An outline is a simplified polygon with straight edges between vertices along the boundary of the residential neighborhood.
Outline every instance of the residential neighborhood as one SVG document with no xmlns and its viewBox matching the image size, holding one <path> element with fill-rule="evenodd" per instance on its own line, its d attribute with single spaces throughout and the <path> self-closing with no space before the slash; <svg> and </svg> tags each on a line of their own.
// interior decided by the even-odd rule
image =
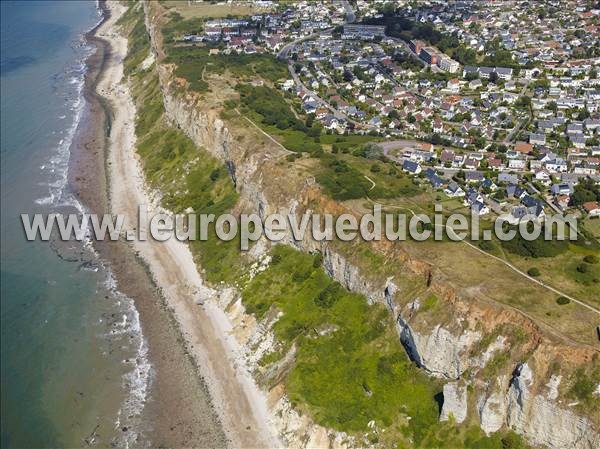
<svg viewBox="0 0 600 449">
<path fill-rule="evenodd" d="M 269 53 L 288 63 L 289 78 L 276 86 L 288 97 L 298 113 L 312 116 L 326 133 L 344 135 L 370 135 L 386 141 L 386 157 L 396 161 L 404 172 L 430 183 L 431 188 L 464 200 L 464 205 L 479 215 L 497 213 L 519 218 L 527 213 L 541 219 L 549 209 L 562 213 L 575 208 L 579 214 L 597 215 L 597 203 L 572 198 L 582 180 L 600 181 L 600 46 L 600 9 L 585 1 L 510 2 L 354 1 L 351 21 L 345 2 L 260 2 L 264 12 L 253 16 L 208 20 L 200 34 L 182 36 L 182 42 L 209 42 L 217 52 L 246 54 Z"/>
</svg>

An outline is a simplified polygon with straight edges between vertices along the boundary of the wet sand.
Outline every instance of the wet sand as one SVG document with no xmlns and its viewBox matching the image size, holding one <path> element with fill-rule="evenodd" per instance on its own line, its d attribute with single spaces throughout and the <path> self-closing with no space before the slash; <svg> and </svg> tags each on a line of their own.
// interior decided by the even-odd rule
<svg viewBox="0 0 600 449">
<path fill-rule="evenodd" d="M 142 325 L 142 330 L 148 345 L 152 371 L 148 399 L 141 418 L 143 428 L 134 430 L 140 433 L 138 444 L 145 447 L 225 447 L 226 439 L 209 396 L 206 385 L 199 373 L 194 360 L 187 350 L 180 330 L 147 268 L 132 246 L 124 241 L 114 242 L 103 242 L 97 241 L 93 244 L 103 260 L 108 262 L 118 283 L 119 290 L 134 300 Z M 98 48 L 95 54 L 89 58 L 84 95 L 87 105 L 72 150 L 69 174 L 69 182 L 75 193 L 90 212 L 100 214 L 110 211 L 109 184 L 111 170 L 107 146 L 115 114 L 111 104 L 96 94 L 97 84 L 114 65 L 121 62 L 113 60 L 115 55 L 107 41 L 95 35 L 113 25 L 109 9 L 103 1 L 101 5 L 105 14 L 105 22 L 86 37 Z M 110 434 L 113 429 L 96 429 L 99 436 Z M 126 432 L 133 431 L 124 427 L 119 431 Z"/>
</svg>

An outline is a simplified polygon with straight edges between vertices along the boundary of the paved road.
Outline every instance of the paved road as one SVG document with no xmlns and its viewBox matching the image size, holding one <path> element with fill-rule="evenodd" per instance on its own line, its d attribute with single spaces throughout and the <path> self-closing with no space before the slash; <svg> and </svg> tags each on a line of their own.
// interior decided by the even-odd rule
<svg viewBox="0 0 600 449">
<path fill-rule="evenodd" d="M 332 28 L 328 28 L 319 31 L 307 36 L 300 38 L 285 45 L 277 54 L 277 58 L 282 59 L 287 59 L 290 52 L 298 43 L 315 38 L 322 34 L 328 33 L 334 29 Z M 349 2 L 345 0 L 339 0 L 339 1 L 346 11 L 346 19 L 345 23 L 352 23 L 356 20 L 356 16 Z"/>
<path fill-rule="evenodd" d="M 354 23 L 356 19 L 356 16 L 354 12 L 350 3 L 346 0 L 341 0 L 340 2 L 343 6 L 346 11 L 346 23 Z"/>
<path fill-rule="evenodd" d="M 277 59 L 287 59 L 290 52 L 297 44 L 304 41 L 313 39 L 323 34 L 328 33 L 334 29 L 332 28 L 327 28 L 303 37 L 297 39 L 285 45 L 277 54 Z"/>
<path fill-rule="evenodd" d="M 529 109 L 529 114 L 527 118 L 522 118 L 519 122 L 507 135 L 503 141 L 504 145 L 509 143 L 512 142 L 514 136 L 521 130 L 524 125 L 528 124 L 532 117 L 531 106 Z M 527 81 L 525 85 L 521 91 L 519 95 L 522 96 L 525 94 L 528 88 L 530 81 Z"/>
<path fill-rule="evenodd" d="M 328 102 L 324 100 L 315 92 L 309 89 L 303 84 L 298 75 L 295 71 L 292 63 L 288 63 L 288 69 L 296 85 L 296 87 L 308 93 L 312 97 L 316 99 L 319 104 L 328 109 L 332 112 L 337 119 L 343 119 L 347 121 L 350 121 L 346 115 L 332 106 Z"/>
</svg>

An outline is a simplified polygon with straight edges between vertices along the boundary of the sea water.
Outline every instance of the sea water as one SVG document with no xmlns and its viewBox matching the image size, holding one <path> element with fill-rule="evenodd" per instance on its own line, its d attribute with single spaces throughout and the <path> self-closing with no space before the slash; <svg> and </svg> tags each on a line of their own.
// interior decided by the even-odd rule
<svg viewBox="0 0 600 449">
<path fill-rule="evenodd" d="M 82 92 L 86 58 L 93 49 L 84 39 L 84 33 L 97 24 L 101 17 L 97 4 L 92 1 L 1 1 L 1 362 L 1 447 L 80 447 L 90 445 L 132 445 L 143 431 L 139 418 L 145 403 L 151 370 L 137 312 L 131 300 L 120 293 L 108 267 L 98 258 L 88 242 L 26 242 L 19 214 L 83 211 L 83 207 L 70 192 L 67 180 L 71 143 L 85 107 Z"/>
</svg>

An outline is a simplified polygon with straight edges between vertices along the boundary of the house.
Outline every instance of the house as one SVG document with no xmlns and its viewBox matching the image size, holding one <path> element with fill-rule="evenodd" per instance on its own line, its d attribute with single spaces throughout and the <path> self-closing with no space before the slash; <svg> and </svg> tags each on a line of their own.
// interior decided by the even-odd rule
<svg viewBox="0 0 600 449">
<path fill-rule="evenodd" d="M 546 143 L 546 138 L 545 134 L 541 133 L 542 134 L 531 133 L 529 139 L 529 143 L 533 145 L 545 145 Z"/>
<path fill-rule="evenodd" d="M 529 163 L 530 171 L 538 171 L 542 169 L 543 167 L 543 162 L 540 160 L 531 160 Z"/>
<path fill-rule="evenodd" d="M 527 208 L 527 214 L 535 217 L 539 219 L 544 218 L 545 214 L 544 209 L 542 203 L 538 200 L 528 195 L 522 198 L 523 205 Z"/>
<path fill-rule="evenodd" d="M 570 200 L 570 196 L 568 195 L 559 195 L 555 197 L 554 202 L 557 206 L 563 210 L 563 211 L 567 209 Z"/>
<path fill-rule="evenodd" d="M 442 163 L 443 164 L 450 163 L 450 164 L 454 162 L 455 155 L 454 151 L 448 150 L 444 150 L 441 152 L 440 159 Z"/>
<path fill-rule="evenodd" d="M 514 170 L 524 170 L 526 165 L 526 161 L 523 159 L 513 159 L 509 160 L 508 168 Z"/>
<path fill-rule="evenodd" d="M 306 101 L 304 102 L 302 107 L 306 114 L 311 114 L 315 113 L 319 105 L 316 101 L 312 100 L 310 101 Z"/>
<path fill-rule="evenodd" d="M 524 206 L 516 206 L 512 208 L 510 213 L 508 217 L 504 216 L 503 217 L 512 224 L 517 224 L 521 221 L 528 221 L 533 218 L 542 219 L 546 216 L 545 215 L 543 208 L 539 203 L 535 205 L 530 207 Z"/>
<path fill-rule="evenodd" d="M 566 131 L 568 135 L 582 135 L 583 133 L 583 123 L 572 123 L 567 125 L 567 129 Z"/>
<path fill-rule="evenodd" d="M 526 194 L 525 190 L 520 187 L 517 185 L 513 184 L 509 184 L 506 189 L 507 193 L 507 195 L 509 198 L 513 197 L 518 199 L 522 199 Z"/>
<path fill-rule="evenodd" d="M 329 114 L 323 118 L 322 121 L 324 128 L 334 130 L 332 129 L 336 129 L 340 126 L 340 122 L 332 115 L 334 114 Z"/>
<path fill-rule="evenodd" d="M 524 206 L 514 206 L 508 215 L 503 217 L 504 218 L 510 223 L 513 224 L 518 224 L 523 218 L 527 216 L 528 212 L 527 208 Z"/>
<path fill-rule="evenodd" d="M 555 125 L 556 125 L 554 121 L 550 120 L 540 120 L 538 123 L 538 129 L 543 132 L 546 133 L 551 133 L 554 129 Z"/>
<path fill-rule="evenodd" d="M 512 68 L 497 67 L 496 66 L 495 71 L 500 79 L 505 80 L 512 80 L 513 70 Z"/>
<path fill-rule="evenodd" d="M 521 200 L 523 204 L 527 207 L 532 207 L 538 204 L 540 202 L 537 199 L 529 195 L 525 195 Z"/>
<path fill-rule="evenodd" d="M 572 144 L 575 148 L 581 149 L 585 148 L 586 144 L 586 138 L 581 135 L 570 135 L 570 140 Z"/>
<path fill-rule="evenodd" d="M 452 79 L 450 79 L 447 83 L 447 88 L 450 92 L 457 93 L 459 92 L 460 88 L 460 83 L 458 79 L 456 78 Z"/>
<path fill-rule="evenodd" d="M 482 81 L 478 78 L 471 81 L 470 81 L 468 85 L 470 90 L 475 90 L 481 88 L 483 85 Z"/>
<path fill-rule="evenodd" d="M 413 161 L 409 160 L 405 160 L 402 167 L 404 171 L 409 173 L 415 175 L 419 174 L 422 170 L 419 164 Z"/>
<path fill-rule="evenodd" d="M 456 154 L 452 163 L 452 167 L 457 168 L 462 167 L 463 164 L 465 159 L 465 156 L 461 154 L 458 154 L 457 156 Z"/>
<path fill-rule="evenodd" d="M 452 182 L 444 189 L 444 193 L 451 197 L 460 197 L 465 196 L 465 192 L 456 182 Z"/>
<path fill-rule="evenodd" d="M 464 167 L 469 170 L 476 170 L 478 167 L 479 169 L 480 161 L 472 157 L 467 157 L 467 158 L 464 163 Z"/>
<path fill-rule="evenodd" d="M 424 173 L 424 174 L 426 178 L 431 184 L 434 189 L 438 189 L 439 188 L 444 184 L 444 180 L 439 176 L 437 174 L 432 168 L 427 168 L 427 169 Z"/>
<path fill-rule="evenodd" d="M 481 185 L 481 188 L 486 189 L 490 191 L 494 191 L 497 190 L 497 186 L 491 179 L 487 178 L 485 178 Z"/>
<path fill-rule="evenodd" d="M 488 167 L 493 170 L 499 170 L 502 168 L 503 164 L 501 159 L 494 158 L 490 158 L 489 160 L 488 158 Z"/>
<path fill-rule="evenodd" d="M 480 201 L 476 201 L 472 206 L 471 208 L 472 212 L 473 212 L 480 216 L 483 215 L 487 214 L 490 212 L 489 207 L 482 202 Z"/>
<path fill-rule="evenodd" d="M 584 120 L 584 124 L 587 130 L 592 131 L 596 130 L 600 128 L 600 119 L 596 119 L 588 118 Z"/>
<path fill-rule="evenodd" d="M 472 188 L 469 188 L 465 196 L 464 202 L 463 202 L 465 206 L 470 206 L 477 202 L 483 202 L 483 196 L 476 190 Z"/>
<path fill-rule="evenodd" d="M 502 172 L 498 174 L 498 182 L 502 182 L 512 184 L 516 184 L 520 181 L 518 175 L 514 174 L 504 173 L 506 172 Z"/>
<path fill-rule="evenodd" d="M 546 161 L 544 165 L 547 170 L 554 173 L 562 172 L 566 172 L 568 168 L 567 162 L 564 159 L 556 157 L 555 159 Z"/>
<path fill-rule="evenodd" d="M 533 149 L 533 144 L 520 141 L 516 143 L 514 149 L 519 153 L 523 154 L 527 154 L 531 153 Z"/>
<path fill-rule="evenodd" d="M 465 172 L 465 181 L 470 183 L 481 182 L 483 181 L 484 177 L 484 176 L 483 172 L 473 171 L 469 171 Z"/>
<path fill-rule="evenodd" d="M 550 175 L 544 170 L 540 170 L 535 173 L 535 179 L 543 184 L 547 185 L 550 184 L 551 180 Z"/>
<path fill-rule="evenodd" d="M 585 211 L 588 213 L 590 217 L 600 217 L 600 204 L 599 206 L 598 202 L 595 202 L 591 201 L 593 202 L 587 202 L 582 205 Z"/>
<path fill-rule="evenodd" d="M 551 193 L 554 195 L 565 195 L 567 196 L 571 194 L 574 190 L 572 186 L 570 184 L 566 183 L 559 183 L 561 184 L 556 184 L 552 185 L 551 189 Z"/>
</svg>

